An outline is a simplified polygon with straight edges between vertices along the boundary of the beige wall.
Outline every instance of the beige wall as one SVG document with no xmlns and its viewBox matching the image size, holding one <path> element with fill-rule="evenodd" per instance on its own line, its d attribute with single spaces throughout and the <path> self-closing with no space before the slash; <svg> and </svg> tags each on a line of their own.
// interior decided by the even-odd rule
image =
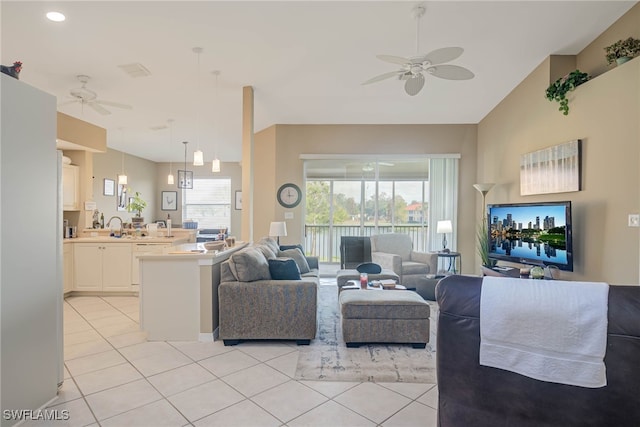
<svg viewBox="0 0 640 427">
<path fill-rule="evenodd" d="M 171 185 L 167 184 L 167 178 L 169 170 L 169 163 L 157 163 L 155 172 L 156 194 L 157 201 L 154 213 L 154 219 L 166 219 L 170 213 L 173 226 L 181 226 L 182 222 L 182 190 L 177 188 L 177 169 L 184 169 L 184 165 L 180 163 L 172 163 L 172 171 L 176 184 Z M 209 162 L 202 166 L 194 166 L 191 164 L 187 164 L 188 170 L 194 171 L 194 178 L 214 177 L 231 178 L 231 223 L 229 233 L 235 236 L 239 239 L 241 234 L 241 211 L 235 209 L 235 192 L 242 190 L 242 170 L 239 163 L 231 162 L 221 162 L 221 171 L 218 173 L 211 172 L 211 163 Z M 162 191 L 177 191 L 178 198 L 177 203 L 178 211 L 162 211 L 160 199 Z"/>
<path fill-rule="evenodd" d="M 122 152 L 117 150 L 109 149 L 104 153 L 93 153 L 93 198 L 99 211 L 104 213 L 106 223 L 111 216 L 120 216 L 125 222 L 129 222 L 134 213 L 117 210 L 117 176 L 122 172 Z M 134 196 L 135 192 L 140 192 L 142 199 L 147 202 L 147 207 L 142 213 L 146 223 L 155 220 L 156 209 L 159 203 L 159 192 L 157 195 L 156 170 L 156 163 L 142 158 L 124 153 L 124 169 L 128 179 L 128 198 Z M 104 178 L 115 180 L 116 190 L 114 196 L 104 196 L 103 191 Z"/>
<path fill-rule="evenodd" d="M 476 191 L 472 186 L 476 176 L 476 125 L 277 125 L 257 133 L 255 139 L 257 164 L 255 171 L 255 188 L 256 206 L 254 226 L 254 236 L 256 240 L 268 233 L 269 223 L 274 220 L 284 220 L 284 212 L 293 212 L 294 218 L 287 221 L 288 236 L 280 240 L 284 243 L 298 243 L 303 241 L 304 223 L 304 202 L 294 209 L 285 209 L 276 202 L 276 191 L 283 183 L 292 182 L 304 189 L 302 154 L 437 154 L 460 153 L 460 184 L 457 246 L 462 254 L 464 272 L 474 272 L 473 258 L 475 251 L 475 222 L 474 208 L 476 201 Z"/>
<path fill-rule="evenodd" d="M 562 273 L 563 278 L 574 280 L 606 281 L 615 284 L 638 283 L 639 276 L 638 265 L 639 254 L 638 229 L 627 227 L 627 215 L 638 212 L 640 199 L 638 166 L 640 133 L 638 123 L 640 115 L 640 59 L 637 58 L 582 85 L 569 95 L 569 116 L 564 116 L 557 109 L 557 104 L 546 100 L 544 92 L 549 83 L 550 61 L 549 57 L 488 115 L 478 126 L 478 180 L 498 184 L 487 196 L 487 203 L 572 200 L 573 207 L 574 253 L 574 273 Z M 519 190 L 519 161 L 522 154 L 565 142 L 574 139 L 583 139 L 582 178 L 583 190 L 579 192 L 521 197 Z"/>
</svg>

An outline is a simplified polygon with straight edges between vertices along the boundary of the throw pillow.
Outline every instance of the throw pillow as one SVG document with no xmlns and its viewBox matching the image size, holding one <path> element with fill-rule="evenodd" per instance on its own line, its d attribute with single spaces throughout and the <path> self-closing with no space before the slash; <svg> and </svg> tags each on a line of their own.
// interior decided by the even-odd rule
<svg viewBox="0 0 640 427">
<path fill-rule="evenodd" d="M 297 244 L 295 245 L 280 245 L 279 250 L 283 251 L 285 250 L 297 248 L 300 249 L 303 254 L 304 254 L 304 250 L 301 244 Z"/>
<path fill-rule="evenodd" d="M 270 273 L 273 280 L 301 280 L 300 270 L 296 262 L 291 258 L 285 258 L 277 257 L 279 258 L 268 259 Z"/>
<path fill-rule="evenodd" d="M 291 258 L 295 261 L 299 268 L 301 274 L 304 274 L 310 272 L 310 268 L 305 256 L 299 248 L 293 248 L 295 249 L 290 249 L 282 251 L 279 251 L 278 256 L 283 257 Z"/>
<path fill-rule="evenodd" d="M 275 253 L 273 254 L 277 254 L 279 250 L 278 244 L 275 239 L 274 239 L 270 237 L 264 237 L 259 241 L 256 243 L 259 245 L 266 245 L 271 248 L 271 250 Z"/>
<path fill-rule="evenodd" d="M 262 252 L 266 259 L 269 259 L 276 258 L 276 254 L 271 248 L 271 247 L 265 244 L 258 244 L 254 246 L 254 247 Z"/>
<path fill-rule="evenodd" d="M 374 274 L 380 274 L 382 269 L 380 265 L 376 264 L 377 263 L 365 262 L 367 263 L 362 263 L 357 266 L 356 270 L 361 273 Z"/>
<path fill-rule="evenodd" d="M 236 253 L 231 256 L 229 260 L 229 265 L 232 272 L 237 281 L 246 282 L 250 282 L 260 280 L 267 280 L 271 279 L 268 262 L 262 252 L 252 247 Z"/>
</svg>

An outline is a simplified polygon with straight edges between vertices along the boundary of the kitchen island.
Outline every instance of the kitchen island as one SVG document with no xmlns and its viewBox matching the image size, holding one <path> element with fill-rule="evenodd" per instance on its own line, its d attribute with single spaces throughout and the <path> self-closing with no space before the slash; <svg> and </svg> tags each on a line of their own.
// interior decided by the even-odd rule
<svg viewBox="0 0 640 427">
<path fill-rule="evenodd" d="M 234 246 L 222 251 L 207 251 L 202 243 L 191 243 L 178 245 L 164 249 L 162 254 L 139 255 L 140 265 L 140 321 L 141 329 L 147 332 L 149 341 L 212 341 L 217 337 L 219 322 L 218 287 L 220 283 L 220 264 L 248 244 L 237 241 Z"/>
</svg>

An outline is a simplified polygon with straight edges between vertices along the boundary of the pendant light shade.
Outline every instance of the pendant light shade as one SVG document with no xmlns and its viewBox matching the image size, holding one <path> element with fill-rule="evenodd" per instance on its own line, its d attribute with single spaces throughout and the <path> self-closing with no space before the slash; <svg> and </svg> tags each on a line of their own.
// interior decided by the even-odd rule
<svg viewBox="0 0 640 427">
<path fill-rule="evenodd" d="M 194 156 L 193 165 L 196 166 L 201 166 L 204 164 L 203 157 L 203 153 L 202 151 L 198 149 L 199 150 L 194 151 Z"/>
<path fill-rule="evenodd" d="M 212 172 L 220 172 L 220 160 L 216 158 L 212 162 Z"/>
<path fill-rule="evenodd" d="M 168 176 L 167 180 L 167 184 L 172 185 L 174 184 L 174 175 L 170 173 Z"/>
<path fill-rule="evenodd" d="M 169 172 L 167 178 L 167 184 L 169 185 L 173 185 L 174 183 L 174 176 L 172 173 L 172 163 L 170 159 Z M 169 142 L 169 146 L 171 147 L 172 140 L 173 138 L 172 137 L 173 119 L 168 119 L 170 135 Z"/>
<path fill-rule="evenodd" d="M 128 177 L 124 173 L 120 175 L 118 175 L 118 184 L 123 185 L 127 185 L 128 183 Z"/>
<path fill-rule="evenodd" d="M 127 185 L 128 183 L 128 178 L 126 174 L 125 175 L 124 162 L 124 152 L 121 152 L 121 164 L 122 168 L 121 170 L 121 174 L 118 175 L 118 184 L 121 185 Z M 121 137 L 124 147 L 124 132 L 122 128 L 120 128 L 121 133 Z"/>
</svg>

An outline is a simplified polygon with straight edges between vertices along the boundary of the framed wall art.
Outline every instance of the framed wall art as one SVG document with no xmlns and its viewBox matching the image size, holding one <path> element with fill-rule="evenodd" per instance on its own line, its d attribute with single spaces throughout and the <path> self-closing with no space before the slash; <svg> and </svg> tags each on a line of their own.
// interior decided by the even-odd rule
<svg viewBox="0 0 640 427">
<path fill-rule="evenodd" d="M 115 180 L 106 178 L 104 178 L 103 187 L 103 195 L 108 196 L 114 196 L 115 194 Z"/>
<path fill-rule="evenodd" d="M 581 191 L 581 140 L 574 140 L 566 143 L 522 155 L 520 165 L 520 195 L 526 195 L 544 194 Z"/>
<path fill-rule="evenodd" d="M 161 198 L 162 201 L 161 206 L 161 210 L 166 211 L 177 211 L 177 191 L 161 191 Z"/>
</svg>

